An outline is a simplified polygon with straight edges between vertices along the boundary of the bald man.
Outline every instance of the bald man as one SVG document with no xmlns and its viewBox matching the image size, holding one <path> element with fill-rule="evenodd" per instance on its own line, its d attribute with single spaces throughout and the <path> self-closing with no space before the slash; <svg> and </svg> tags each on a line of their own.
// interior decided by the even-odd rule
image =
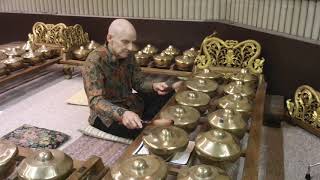
<svg viewBox="0 0 320 180">
<path fill-rule="evenodd" d="M 145 81 L 141 72 L 140 68 L 136 63 L 131 53 L 135 47 L 136 35 L 136 31 L 133 25 L 128 21 L 124 19 L 116 19 L 110 24 L 106 38 L 107 44 L 95 50 L 87 57 L 86 62 L 82 72 L 85 90 L 87 95 L 90 108 L 90 112 L 89 123 L 95 127 L 106 132 L 119 136 L 133 139 L 141 132 L 142 124 L 141 116 L 148 113 L 144 107 L 160 109 L 163 104 L 170 98 L 172 87 L 170 87 L 164 82 L 154 83 Z M 162 96 L 165 98 L 152 98 L 149 93 L 154 93 Z M 147 100 L 153 102 L 153 104 L 146 104 Z M 132 89 L 136 90 L 138 94 L 132 93 Z"/>
</svg>

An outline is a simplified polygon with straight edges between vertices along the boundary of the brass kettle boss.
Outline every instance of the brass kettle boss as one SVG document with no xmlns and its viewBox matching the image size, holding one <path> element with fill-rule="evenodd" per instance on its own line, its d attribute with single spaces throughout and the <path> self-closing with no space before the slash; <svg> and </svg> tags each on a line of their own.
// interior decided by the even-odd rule
<svg viewBox="0 0 320 180">
<path fill-rule="evenodd" d="M 21 57 L 23 58 L 23 62 L 24 62 L 34 65 L 38 64 L 42 62 L 43 62 L 42 54 L 38 52 L 34 51 L 31 48 L 28 52 L 24 53 Z"/>
<path fill-rule="evenodd" d="M 185 55 L 193 59 L 195 59 L 195 58 L 199 53 L 200 52 L 193 47 L 189 49 L 184 51 L 183 54 L 184 55 Z"/>
<path fill-rule="evenodd" d="M 206 79 L 216 79 L 222 77 L 222 74 L 218 73 L 207 68 L 203 69 L 200 69 L 195 72 L 194 77 Z"/>
<path fill-rule="evenodd" d="M 185 150 L 189 142 L 187 133 L 182 129 L 174 126 L 165 127 L 163 126 L 158 126 L 151 129 L 150 132 L 142 137 L 144 145 L 146 146 L 150 153 L 161 157 L 166 160 L 170 159 L 174 156 L 176 152 L 180 152 Z"/>
<path fill-rule="evenodd" d="M 10 173 L 14 168 L 13 168 L 15 165 L 15 159 L 13 159 L 17 156 L 18 152 L 18 149 L 16 145 L 8 141 L 0 141 L 0 178 L 3 179 L 4 179 L 11 174 Z M 11 169 L 12 169 L 11 171 L 10 170 Z"/>
<path fill-rule="evenodd" d="M 64 180 L 72 173 L 73 165 L 73 161 L 70 156 L 67 155 L 61 151 L 57 150 L 41 150 L 36 152 L 30 156 L 25 158 L 18 167 L 18 175 L 19 179 L 24 180 Z"/>
<path fill-rule="evenodd" d="M 208 115 L 208 119 L 209 125 L 213 128 L 217 128 L 222 129 L 234 135 L 240 139 L 242 139 L 247 129 L 247 124 L 245 120 L 243 118 L 242 114 L 231 109 L 219 109 L 214 112 L 213 112 Z"/>
<path fill-rule="evenodd" d="M 111 175 L 113 180 L 126 180 L 130 179 L 135 180 L 165 180 L 167 176 L 167 172 L 168 170 L 167 165 L 163 159 L 154 155 L 135 155 L 115 164 L 115 165 L 111 167 Z"/>
<path fill-rule="evenodd" d="M 252 104 L 250 100 L 246 97 L 244 97 L 239 94 L 229 94 L 231 95 L 227 95 L 219 99 L 218 100 L 218 107 L 220 108 L 227 109 L 231 109 L 237 112 L 245 113 L 246 114 L 250 114 L 252 110 Z"/>
<path fill-rule="evenodd" d="M 94 50 L 100 46 L 101 46 L 101 45 L 93 40 L 92 39 L 88 45 L 87 43 L 86 49 L 88 49 L 90 51 Z"/>
<path fill-rule="evenodd" d="M 158 49 L 154 46 L 150 44 L 146 44 L 148 45 L 142 49 L 142 51 L 143 53 L 148 55 L 151 56 L 155 55 L 158 51 Z"/>
<path fill-rule="evenodd" d="M 7 48 L 2 51 L 8 56 L 10 56 L 14 57 L 17 56 L 21 56 L 24 52 L 25 54 L 25 50 L 22 49 L 18 47 L 15 47 L 11 48 Z"/>
<path fill-rule="evenodd" d="M 179 171 L 177 178 L 177 180 L 231 180 L 231 179 L 225 171 L 219 168 L 214 166 L 201 164 L 202 165 L 196 165 L 188 168 L 184 168 Z"/>
<path fill-rule="evenodd" d="M 205 93 L 196 91 L 185 90 L 185 91 L 178 92 L 175 96 L 175 100 L 176 100 L 178 104 L 188 106 L 193 107 L 200 111 L 202 113 L 206 111 L 207 110 L 207 106 L 210 100 L 210 96 Z"/>
<path fill-rule="evenodd" d="M 249 73 L 247 69 L 244 68 L 240 70 L 240 72 L 235 74 L 231 76 L 231 79 L 237 81 L 241 81 L 245 83 L 251 82 L 255 82 L 257 79 L 257 77 L 250 73 Z"/>
<path fill-rule="evenodd" d="M 183 56 L 176 56 L 175 59 L 176 68 L 179 70 L 187 71 L 192 69 L 194 62 L 194 58 L 192 58 L 186 55 L 181 55 Z"/>
<path fill-rule="evenodd" d="M 247 84 L 245 84 L 241 81 L 238 80 L 236 81 L 231 82 L 224 87 L 224 92 L 227 94 L 240 94 L 242 96 L 250 97 L 250 98 L 254 96 L 255 91 L 252 86 L 250 86 Z"/>
<path fill-rule="evenodd" d="M 7 59 L 0 61 L 5 64 L 10 71 L 15 71 L 21 69 L 25 67 L 25 64 L 23 62 L 23 58 L 16 56 L 9 55 L 9 57 Z"/>
<path fill-rule="evenodd" d="M 6 75 L 10 74 L 10 72 L 8 68 L 7 69 L 7 65 L 0 61 L 0 76 Z"/>
<path fill-rule="evenodd" d="M 56 50 L 52 48 L 48 48 L 47 46 L 43 45 L 38 49 L 35 51 L 43 54 L 42 55 L 45 59 L 50 58 L 51 58 L 57 54 L 57 50 Z"/>
<path fill-rule="evenodd" d="M 169 68 L 172 62 L 172 58 L 174 57 L 168 55 L 164 53 L 161 53 L 153 56 L 155 66 L 159 68 Z"/>
<path fill-rule="evenodd" d="M 194 130 L 196 128 L 198 121 L 200 117 L 200 114 L 198 110 L 192 107 L 180 105 L 174 105 L 168 107 L 162 111 L 161 110 L 160 117 L 166 119 L 170 119 L 174 121 L 174 126 L 180 127 L 181 128 L 189 132 L 190 131 Z"/>
<path fill-rule="evenodd" d="M 188 80 L 185 83 L 188 88 L 194 91 L 197 91 L 202 92 L 207 94 L 211 97 L 213 97 L 217 88 L 218 88 L 218 83 L 215 81 L 210 79 L 192 78 Z"/>
<path fill-rule="evenodd" d="M 163 53 L 164 53 L 169 56 L 174 57 L 180 54 L 180 50 L 179 50 L 171 45 L 169 45 L 164 51 L 163 49 Z"/>
<path fill-rule="evenodd" d="M 230 133 L 221 129 L 212 129 L 212 130 L 205 132 L 199 133 L 195 141 L 195 149 L 198 156 L 201 161 L 205 164 L 214 164 L 220 167 L 224 167 L 224 163 L 225 164 L 231 163 L 237 160 L 240 156 L 242 152 L 239 144 Z"/>
<path fill-rule="evenodd" d="M 145 55 L 142 51 L 138 51 L 135 55 L 135 59 L 138 65 L 139 64 L 141 66 L 147 66 L 149 64 L 150 60 L 150 56 L 146 54 Z"/>
<path fill-rule="evenodd" d="M 74 58 L 78 60 L 84 61 L 90 52 L 91 51 L 87 49 L 83 46 L 80 46 L 80 48 L 73 51 Z"/>
</svg>

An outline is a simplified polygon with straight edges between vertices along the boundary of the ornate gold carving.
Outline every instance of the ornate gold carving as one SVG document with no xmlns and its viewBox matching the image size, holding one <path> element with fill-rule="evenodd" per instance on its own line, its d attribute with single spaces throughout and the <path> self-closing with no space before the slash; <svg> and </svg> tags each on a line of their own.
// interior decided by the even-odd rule
<svg viewBox="0 0 320 180">
<path fill-rule="evenodd" d="M 73 47 L 78 47 L 82 45 L 87 44 L 89 41 L 88 33 L 85 33 L 82 28 L 79 24 L 77 24 L 73 26 L 66 26 L 66 25 L 62 23 L 56 24 L 45 24 L 41 22 L 38 22 L 33 25 L 32 31 L 33 33 L 28 35 L 29 39 L 32 43 L 39 44 L 48 44 L 55 45 L 66 48 L 68 50 Z"/>
<path fill-rule="evenodd" d="M 224 41 L 218 38 L 213 35 L 210 35 L 203 40 L 201 47 L 201 53 L 196 58 L 196 63 L 198 68 L 202 69 L 207 68 L 211 65 L 216 66 L 232 67 L 241 68 L 248 68 L 252 73 L 256 74 L 260 74 L 263 72 L 263 68 L 264 58 L 258 59 L 261 51 L 261 46 L 257 41 L 251 40 L 247 40 L 240 42 L 233 40 L 228 40 Z"/>
<path fill-rule="evenodd" d="M 306 85 L 302 85 L 297 89 L 295 93 L 294 100 L 288 99 L 286 102 L 288 111 L 290 116 L 296 120 L 300 120 L 316 128 L 320 128 L 320 93 L 316 91 L 311 87 Z"/>
</svg>

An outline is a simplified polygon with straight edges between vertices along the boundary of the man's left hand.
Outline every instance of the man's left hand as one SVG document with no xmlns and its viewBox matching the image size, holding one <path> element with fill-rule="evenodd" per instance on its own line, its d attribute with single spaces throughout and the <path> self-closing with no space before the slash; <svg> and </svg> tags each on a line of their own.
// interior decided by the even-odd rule
<svg viewBox="0 0 320 180">
<path fill-rule="evenodd" d="M 172 89 L 172 88 L 168 86 L 165 82 L 161 82 L 157 83 L 153 83 L 153 89 L 156 93 L 157 92 L 158 95 L 165 95 L 169 93 Z"/>
</svg>

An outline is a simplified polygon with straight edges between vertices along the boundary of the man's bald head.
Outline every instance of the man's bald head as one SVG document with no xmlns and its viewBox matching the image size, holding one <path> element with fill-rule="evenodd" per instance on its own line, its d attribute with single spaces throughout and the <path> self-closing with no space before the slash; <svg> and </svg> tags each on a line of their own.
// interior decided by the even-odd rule
<svg viewBox="0 0 320 180">
<path fill-rule="evenodd" d="M 108 29 L 108 35 L 115 36 L 126 34 L 131 34 L 135 36 L 136 36 L 136 31 L 134 27 L 128 20 L 124 19 L 115 19 L 110 25 Z"/>
<path fill-rule="evenodd" d="M 124 58 L 128 57 L 129 53 L 133 50 L 135 46 L 134 43 L 136 40 L 136 31 L 133 25 L 128 21 L 124 19 L 115 19 L 110 25 L 108 29 L 107 40 L 109 49 L 112 51 L 113 55 L 117 58 Z"/>
</svg>

